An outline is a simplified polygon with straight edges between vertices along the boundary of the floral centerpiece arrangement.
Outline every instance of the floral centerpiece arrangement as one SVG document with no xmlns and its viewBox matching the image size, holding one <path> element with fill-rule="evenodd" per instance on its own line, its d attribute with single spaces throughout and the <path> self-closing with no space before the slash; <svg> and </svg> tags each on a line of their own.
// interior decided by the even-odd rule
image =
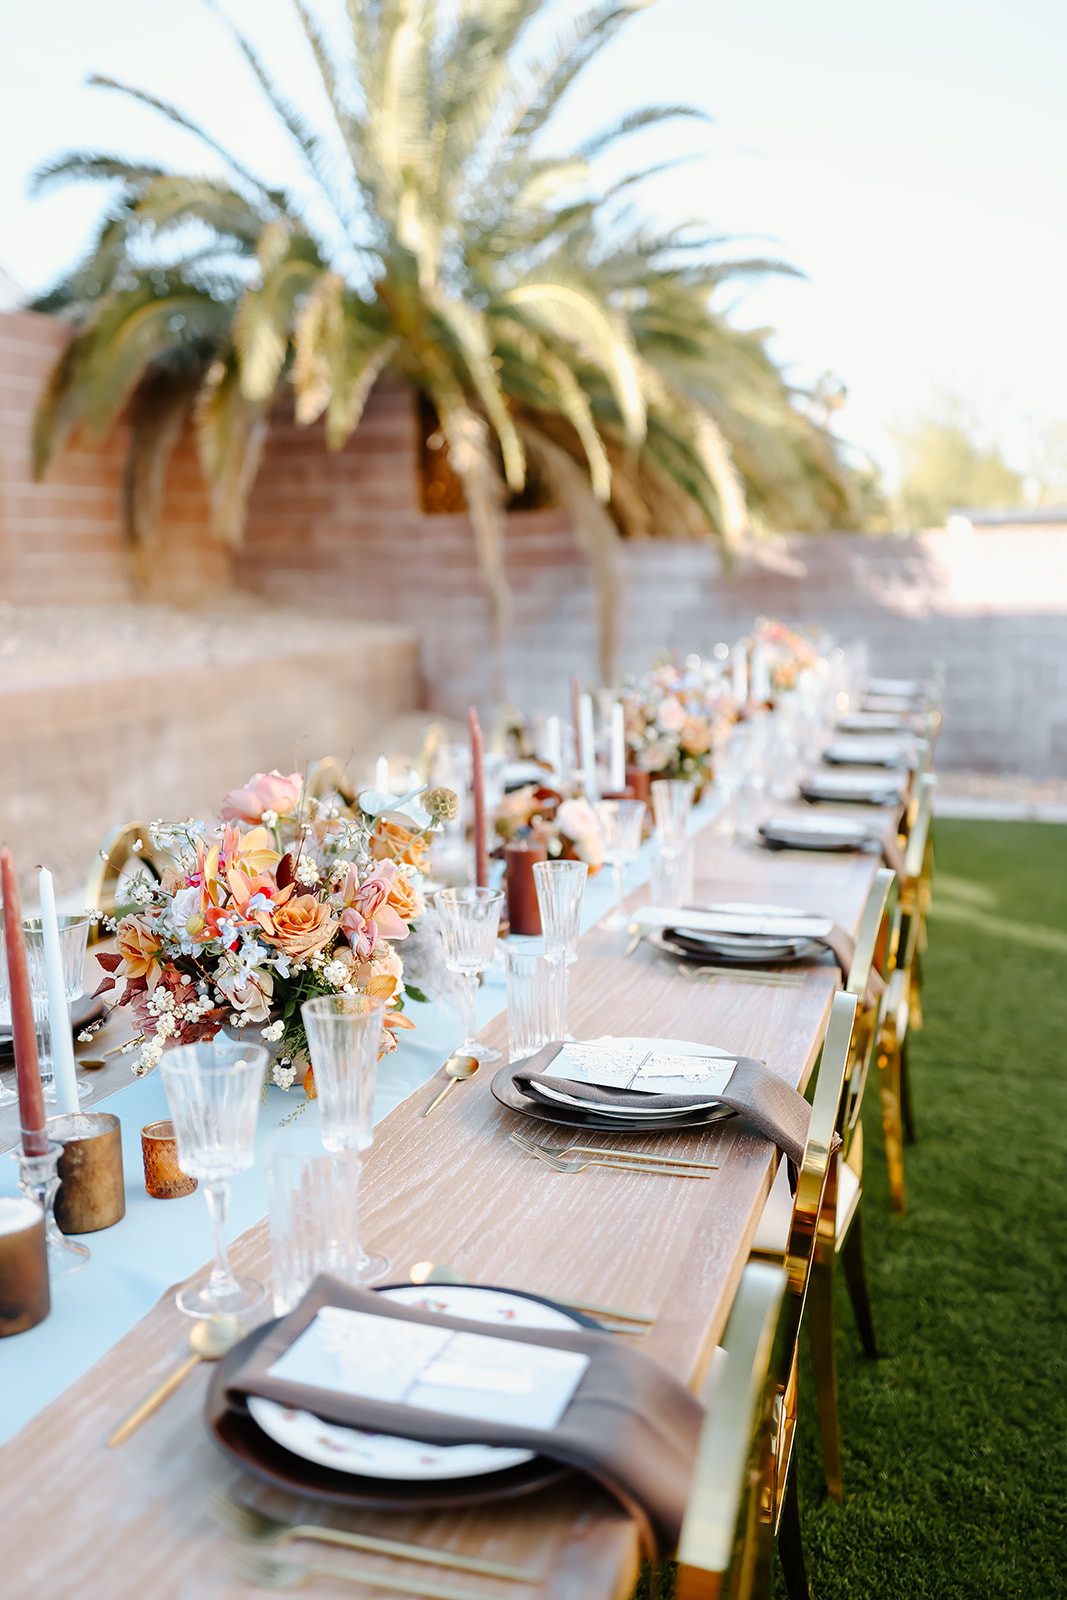
<svg viewBox="0 0 1067 1600">
<path fill-rule="evenodd" d="M 778 696 L 795 688 L 802 672 L 814 670 L 818 664 L 818 652 L 814 645 L 800 634 L 776 619 L 758 618 L 753 634 L 753 645 L 763 647 L 767 657 L 772 694 Z"/>
<path fill-rule="evenodd" d="M 118 951 L 96 957 L 109 973 L 97 992 L 114 991 L 116 1003 L 129 1005 L 145 1039 L 132 1070 L 141 1075 L 153 1068 L 167 1045 L 210 1039 L 223 1028 L 278 1047 L 272 1081 L 288 1090 L 308 1061 L 300 1006 L 314 995 L 361 992 L 381 996 L 386 1003 L 383 1053 L 395 1049 L 397 1031 L 415 1026 L 404 1013 L 403 963 L 398 949 L 425 907 L 419 884 L 432 830 L 456 813 L 456 797 L 449 789 L 430 790 L 413 816 L 397 809 L 372 812 L 306 793 L 301 774 L 259 773 L 223 800 L 220 822 L 152 823 L 150 838 L 172 861 L 158 883 L 141 871 L 129 887 L 133 908 L 113 925 Z M 309 1066 L 301 1077 L 308 1095 L 315 1093 Z M 392 797 L 362 796 L 368 804 Z"/>
<path fill-rule="evenodd" d="M 649 672 L 627 681 L 622 693 L 628 761 L 641 770 L 660 777 L 690 779 L 699 786 L 711 780 L 713 749 L 718 737 L 737 719 L 737 709 L 718 662 L 699 661 L 681 668 L 670 661 L 657 664 Z"/>
<path fill-rule="evenodd" d="M 591 872 L 597 872 L 603 863 L 602 839 L 595 812 L 587 800 L 581 797 L 570 797 L 561 790 L 544 785 L 530 784 L 507 794 L 497 807 L 493 817 L 494 831 L 502 845 L 517 837 L 527 837 L 545 844 L 549 859 L 572 859 L 586 862 Z"/>
</svg>

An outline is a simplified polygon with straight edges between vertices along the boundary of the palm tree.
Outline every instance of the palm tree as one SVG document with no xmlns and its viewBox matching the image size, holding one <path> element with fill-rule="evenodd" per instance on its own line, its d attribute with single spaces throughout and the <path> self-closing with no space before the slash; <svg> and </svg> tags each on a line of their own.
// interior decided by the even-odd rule
<svg viewBox="0 0 1067 1600">
<path fill-rule="evenodd" d="M 459 0 L 444 21 L 430 0 L 348 0 L 346 49 L 332 49 L 303 0 L 294 0 L 333 119 L 318 129 L 287 101 L 247 38 L 234 30 L 237 45 L 296 147 L 311 184 L 312 204 L 262 180 L 174 106 L 103 76 L 91 80 L 147 104 L 199 138 L 225 168 L 225 177 L 184 174 L 93 152 L 68 153 L 37 172 L 37 189 L 80 178 L 122 183 L 86 260 L 37 305 L 70 318 L 76 330 L 40 401 L 34 437 L 35 471 L 42 476 L 75 424 L 105 438 L 136 391 L 125 498 L 128 539 L 142 576 L 152 565 L 166 460 L 187 415 L 193 414 L 217 534 L 238 543 L 275 393 L 288 381 L 300 424 L 323 418 L 328 446 L 339 450 L 358 425 L 370 389 L 387 366 L 430 397 L 465 497 L 498 630 L 508 603 L 501 558 L 505 495 L 521 490 L 531 455 L 553 483 L 599 576 L 604 674 L 611 675 L 615 541 L 618 534 L 737 539 L 757 520 L 815 527 L 850 517 L 855 494 L 832 437 L 803 414 L 759 335 L 740 333 L 710 308 L 711 295 L 728 275 L 777 268 L 769 262 L 708 263 L 707 240 L 687 229 L 662 236 L 620 229 L 619 208 L 642 172 L 597 193 L 589 163 L 618 140 L 666 119 L 699 115 L 683 105 L 635 110 L 565 159 L 539 154 L 546 123 L 583 68 L 620 30 L 641 0 L 597 0 L 535 61 L 523 45 L 527 28 L 547 0 Z"/>
</svg>

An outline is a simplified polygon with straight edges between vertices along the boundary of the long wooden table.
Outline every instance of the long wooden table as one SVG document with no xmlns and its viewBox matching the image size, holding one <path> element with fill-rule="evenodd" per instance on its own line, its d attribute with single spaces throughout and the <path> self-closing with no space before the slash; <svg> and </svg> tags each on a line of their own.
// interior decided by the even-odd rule
<svg viewBox="0 0 1067 1600">
<path fill-rule="evenodd" d="M 228 1568 L 221 1535 L 202 1510 L 208 1489 L 223 1485 L 286 1519 L 322 1522 L 537 1568 L 545 1577 L 537 1590 L 343 1551 L 327 1557 L 351 1568 L 433 1579 L 491 1597 L 543 1594 L 558 1600 L 623 1600 L 633 1586 L 639 1562 L 633 1524 L 605 1493 L 579 1477 L 521 1499 L 446 1514 L 353 1513 L 272 1490 L 237 1472 L 212 1444 L 201 1419 L 208 1375 L 202 1367 L 124 1447 L 109 1453 L 103 1440 L 184 1353 L 187 1324 L 168 1296 L 99 1362 L 0 1451 L 0 1503 L 4 1508 L 3 1593 L 12 1600 L 68 1600 L 245 1600 L 259 1592 Z M 773 1147 L 737 1121 L 637 1142 L 634 1147 L 721 1158 L 721 1168 L 706 1182 L 591 1168 L 578 1175 L 555 1174 L 510 1144 L 508 1131 L 535 1125 L 494 1101 L 486 1070 L 455 1090 L 431 1120 L 421 1120 L 428 1091 L 413 1095 L 379 1125 L 365 1167 L 362 1236 L 392 1259 L 398 1282 L 419 1259 L 448 1263 L 470 1280 L 609 1304 L 655 1316 L 654 1326 L 634 1344 L 696 1389 L 724 1326 L 777 1159 Z M 839 975 L 828 959 L 807 966 L 802 988 L 762 988 L 728 980 L 696 985 L 678 976 L 646 945 L 624 962 L 624 938 L 595 928 L 584 937 L 571 980 L 568 1023 L 577 1036 L 645 1034 L 696 1040 L 764 1059 L 793 1085 L 805 1085 L 819 1050 Z M 775 853 L 728 842 L 711 827 L 697 837 L 697 899 L 771 901 L 830 916 L 854 933 L 878 862 L 873 856 Z M 235 1242 L 238 1269 L 270 1277 L 267 1225 L 262 1221 Z M 315 1594 L 372 1598 L 382 1590 L 316 1579 Z M 487 1042 L 506 1048 L 506 1021 L 500 1015 L 482 1033 Z M 324 1547 L 305 1546 L 294 1559 L 319 1558 Z M 648 899 L 639 888 L 630 906 Z"/>
</svg>

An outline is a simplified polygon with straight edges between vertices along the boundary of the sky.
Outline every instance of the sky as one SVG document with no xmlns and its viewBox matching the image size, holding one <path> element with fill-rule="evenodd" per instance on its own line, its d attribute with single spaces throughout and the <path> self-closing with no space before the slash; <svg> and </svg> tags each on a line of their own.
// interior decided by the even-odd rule
<svg viewBox="0 0 1067 1600">
<path fill-rule="evenodd" d="M 681 123 L 628 141 L 627 166 L 690 150 L 698 159 L 641 187 L 640 208 L 661 223 L 700 218 L 736 240 L 738 252 L 783 258 L 804 276 L 731 287 L 725 302 L 743 325 L 775 328 L 773 351 L 800 385 L 830 371 L 848 387 L 848 402 L 835 421 L 840 434 L 879 461 L 892 482 L 898 461 L 891 431 L 958 393 L 1023 471 L 1041 430 L 1067 418 L 1067 190 L 1066 7 L 1062 0 L 686 0 L 659 0 L 638 13 L 584 76 L 563 106 L 552 142 L 560 150 L 624 111 L 648 102 L 694 104 L 714 118 L 712 124 Z M 95 187 L 67 188 L 33 200 L 26 185 L 37 164 L 69 148 L 95 148 L 205 171 L 214 164 L 191 138 L 150 111 L 84 82 L 90 71 L 104 72 L 175 101 L 265 176 L 286 178 L 293 165 L 269 110 L 218 19 L 198 0 L 3 0 L 0 62 L 0 267 L 27 290 L 41 290 L 85 249 L 104 197 Z M 250 32 L 294 99 L 313 105 L 315 76 L 288 0 L 226 0 L 226 10 Z M 558 14 L 574 8 L 570 0 L 553 0 Z"/>
</svg>

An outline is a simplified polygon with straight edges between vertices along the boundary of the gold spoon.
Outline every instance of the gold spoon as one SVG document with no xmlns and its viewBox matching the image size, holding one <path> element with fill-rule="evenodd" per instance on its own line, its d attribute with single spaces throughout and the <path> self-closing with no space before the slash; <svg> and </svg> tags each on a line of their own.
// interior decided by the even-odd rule
<svg viewBox="0 0 1067 1600">
<path fill-rule="evenodd" d="M 190 1331 L 189 1342 L 192 1353 L 131 1415 L 106 1441 L 108 1448 L 114 1448 L 126 1440 L 179 1386 L 184 1379 L 200 1361 L 217 1361 L 234 1347 L 244 1335 L 246 1329 L 235 1315 L 221 1314 L 197 1322 Z"/>
<path fill-rule="evenodd" d="M 144 1035 L 140 1034 L 105 1052 L 101 1058 L 76 1058 L 76 1065 L 87 1070 L 97 1070 L 106 1066 L 108 1057 L 112 1056 L 125 1050 L 134 1045 L 144 1042 Z"/>
<path fill-rule="evenodd" d="M 439 1092 L 424 1112 L 423 1117 L 428 1116 L 441 1102 L 456 1082 L 463 1081 L 470 1078 L 477 1072 L 479 1065 L 478 1059 L 470 1055 L 458 1054 L 449 1058 L 444 1065 L 444 1070 L 449 1080 Z"/>
</svg>

